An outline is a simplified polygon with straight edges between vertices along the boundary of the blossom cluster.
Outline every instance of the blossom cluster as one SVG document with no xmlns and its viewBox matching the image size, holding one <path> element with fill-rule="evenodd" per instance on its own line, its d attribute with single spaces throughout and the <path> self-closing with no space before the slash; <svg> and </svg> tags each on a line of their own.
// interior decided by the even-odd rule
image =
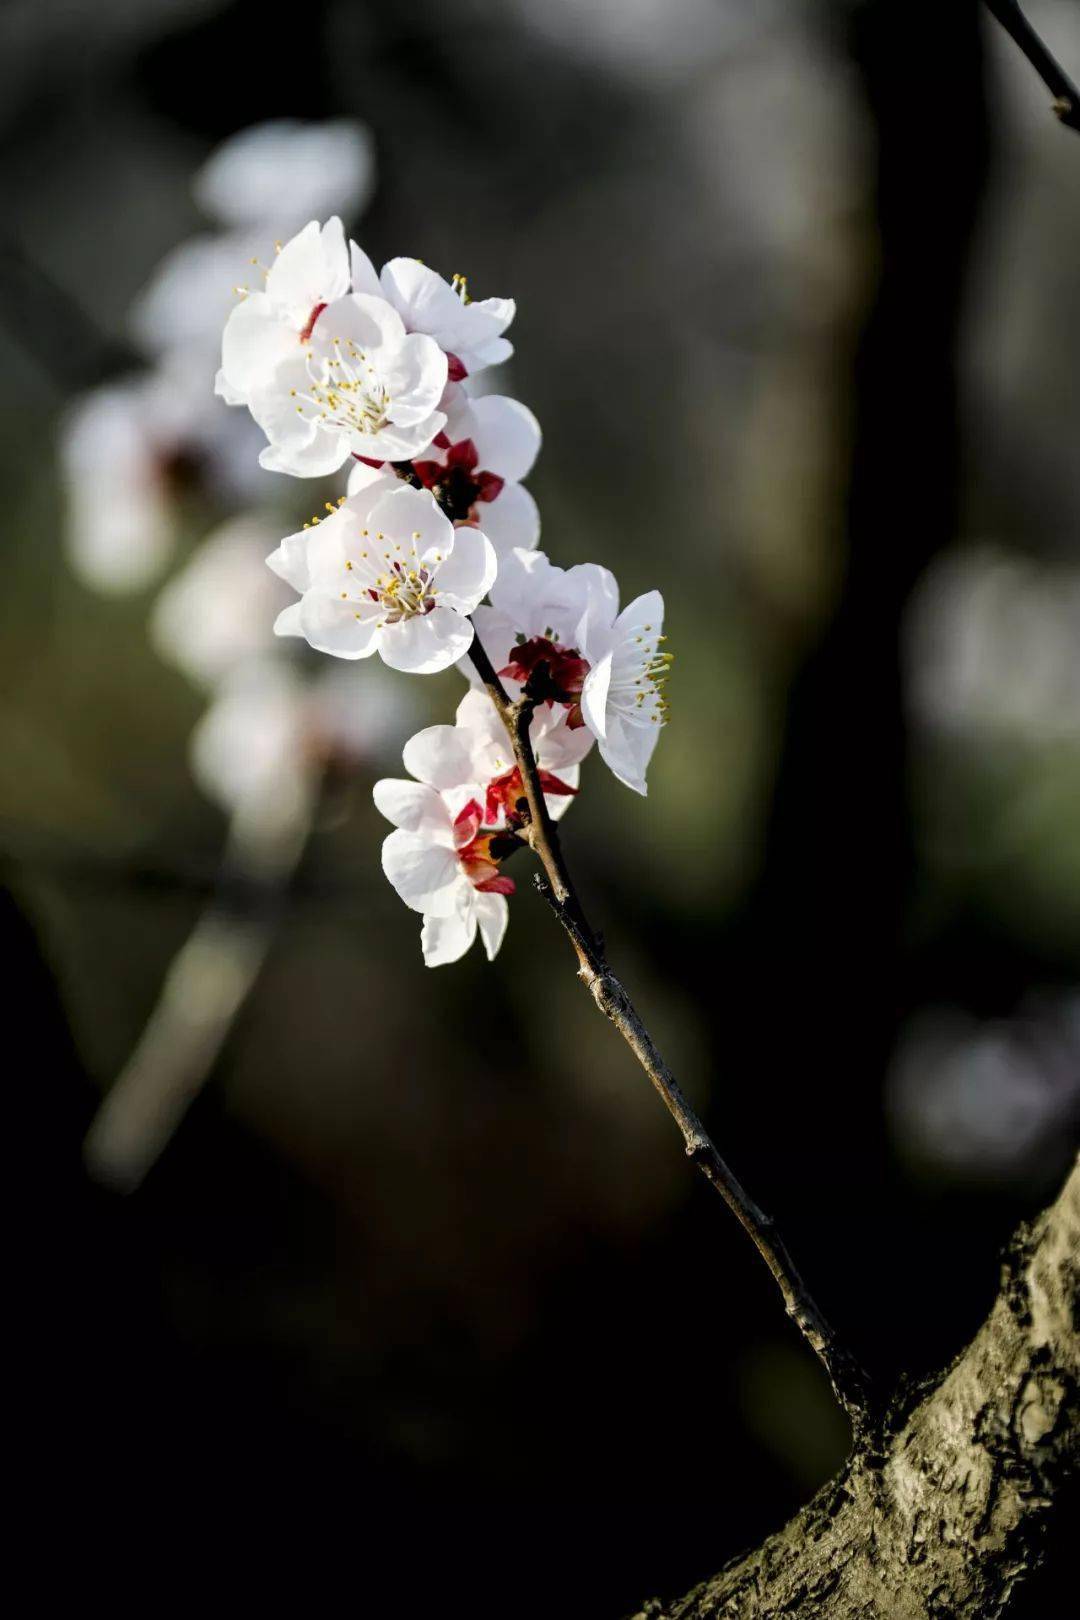
<svg viewBox="0 0 1080 1620">
<path fill-rule="evenodd" d="M 478 668 L 494 669 L 510 701 L 525 700 L 541 790 L 551 816 L 563 814 L 579 791 L 580 765 L 594 745 L 618 779 L 641 794 L 664 716 L 663 598 L 649 591 L 621 610 L 614 575 L 595 563 L 559 568 L 538 548 L 540 521 L 535 501 L 522 485 L 540 449 L 540 428 L 527 406 L 487 389 L 489 369 L 511 357 L 512 299 L 471 297 L 464 276 L 448 280 L 415 258 L 392 258 L 379 272 L 336 217 L 312 221 L 278 249 L 257 290 L 247 290 L 226 321 L 215 391 L 230 405 L 245 407 L 263 434 L 262 467 L 302 478 L 348 473 L 345 491 L 299 531 L 284 537 L 267 562 L 297 596 L 276 618 L 275 631 L 343 660 L 379 659 L 396 671 L 430 675 L 457 665 L 470 684 L 451 725 L 431 726 L 409 739 L 402 756 L 410 778 L 376 782 L 375 805 L 394 827 L 383 846 L 383 869 L 405 904 L 421 915 L 423 959 L 431 966 L 457 961 L 479 934 L 490 959 L 503 941 L 514 882 L 502 865 L 529 835 L 527 797 L 509 735 Z"/>
</svg>

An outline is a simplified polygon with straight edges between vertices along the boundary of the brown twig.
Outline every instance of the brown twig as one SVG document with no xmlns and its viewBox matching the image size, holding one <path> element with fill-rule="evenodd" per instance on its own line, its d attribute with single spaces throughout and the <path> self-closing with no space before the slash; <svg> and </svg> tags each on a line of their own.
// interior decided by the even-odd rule
<svg viewBox="0 0 1080 1620">
<path fill-rule="evenodd" d="M 865 1439 L 873 1419 L 869 1382 L 864 1371 L 841 1344 L 812 1297 L 773 1221 L 751 1198 L 719 1152 L 661 1056 L 624 987 L 608 966 L 601 942 L 587 920 L 564 857 L 557 830 L 546 805 L 529 733 L 535 703 L 527 696 L 512 702 L 476 635 L 469 656 L 508 731 L 529 807 L 528 842 L 544 868 L 544 876 L 537 874 L 536 885 L 570 939 L 579 960 L 578 974 L 597 1006 L 621 1034 L 656 1089 L 683 1136 L 686 1153 L 712 1187 L 718 1191 L 761 1255 L 782 1293 L 787 1311 L 821 1362 L 838 1401 L 849 1416 L 858 1440 Z"/>
<path fill-rule="evenodd" d="M 1053 96 L 1052 109 L 1062 124 L 1080 133 L 1080 91 L 1061 67 L 1023 14 L 1016 0 L 986 0 L 989 10 L 1013 40 L 1037 72 Z"/>
</svg>

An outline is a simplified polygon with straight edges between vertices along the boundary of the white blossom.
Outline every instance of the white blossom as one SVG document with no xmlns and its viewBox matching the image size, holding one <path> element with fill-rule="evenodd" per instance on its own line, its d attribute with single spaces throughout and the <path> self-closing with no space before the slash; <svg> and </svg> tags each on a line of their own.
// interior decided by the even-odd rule
<svg viewBox="0 0 1080 1620">
<path fill-rule="evenodd" d="M 618 779 L 639 793 L 646 793 L 646 772 L 666 715 L 663 686 L 670 655 L 662 652 L 663 599 L 655 590 L 639 597 L 620 613 L 618 587 L 611 572 L 590 563 L 564 570 L 551 564 L 544 553 L 517 549 L 502 561 L 489 607 L 477 610 L 475 621 L 478 636 L 497 672 L 518 691 L 525 688 L 541 702 L 565 706 L 571 726 L 586 725 L 598 742 L 601 755 Z"/>
<path fill-rule="evenodd" d="M 383 761 L 390 745 L 410 719 L 414 707 L 401 683 L 375 672 L 362 682 L 353 671 L 336 665 L 312 675 L 273 653 L 237 664 L 223 677 L 192 734 L 189 751 L 192 772 L 200 788 L 229 815 L 258 813 L 260 800 L 274 821 L 280 824 L 309 795 L 320 767 L 330 759 L 350 764 Z"/>
<path fill-rule="evenodd" d="M 489 959 L 496 955 L 508 922 L 507 896 L 514 892 L 514 881 L 500 871 L 500 862 L 518 846 L 517 834 L 525 822 L 519 805 L 524 793 L 507 732 L 487 694 L 470 691 L 459 704 L 454 725 L 436 725 L 419 732 L 404 746 L 403 761 L 413 780 L 383 779 L 374 788 L 375 805 L 396 827 L 383 844 L 383 870 L 407 906 L 423 915 L 421 939 L 425 963 L 435 967 L 460 959 L 480 931 Z M 572 730 L 562 716 L 541 711 L 533 716 L 530 735 L 548 810 L 557 817 L 565 811 L 577 789 L 580 760 L 592 742 L 587 733 Z"/>
<path fill-rule="evenodd" d="M 390 260 L 378 275 L 370 259 L 354 241 L 351 245 L 353 291 L 381 296 L 393 305 L 410 333 L 424 333 L 433 338 L 450 361 L 449 375 L 452 382 L 508 359 L 513 352 L 512 344 L 502 335 L 515 316 L 515 301 L 496 297 L 476 301 L 469 298 L 465 278 L 456 275 L 451 283 L 417 259 L 403 257 Z"/>
<path fill-rule="evenodd" d="M 306 124 L 293 119 L 277 119 L 241 130 L 220 144 L 193 179 L 193 194 L 203 212 L 227 227 L 242 230 L 269 228 L 288 236 L 307 220 L 334 212 L 353 216 L 368 202 L 374 183 L 374 151 L 371 133 L 362 125 L 348 119 Z"/>
<path fill-rule="evenodd" d="M 151 637 L 160 656 L 200 684 L 214 686 L 240 664 L 272 652 L 276 645 L 272 627 L 276 614 L 289 604 L 286 587 L 266 567 L 266 557 L 277 539 L 271 515 L 255 510 L 239 514 L 210 533 L 157 597 L 151 617 Z"/>
<path fill-rule="evenodd" d="M 530 549 L 538 543 L 541 522 L 535 500 L 519 481 L 529 473 L 539 451 L 542 436 L 535 416 L 526 406 L 510 398 L 493 394 L 472 399 L 460 385 L 450 385 L 442 401 L 447 423 L 429 447 L 398 471 L 432 492 L 444 513 L 455 523 L 472 522 L 482 527 L 500 558 L 516 547 Z M 361 486 L 367 468 L 359 463 L 350 476 L 349 490 Z"/>
<path fill-rule="evenodd" d="M 473 629 L 469 617 L 494 582 L 498 562 L 491 544 L 477 527 L 453 528 L 430 494 L 397 482 L 391 475 L 377 474 L 364 487 L 345 498 L 323 519 L 287 538 L 268 560 L 270 566 L 302 596 L 279 617 L 275 627 L 279 634 L 304 636 L 315 649 L 350 659 L 366 658 L 377 652 L 393 669 L 432 674 L 462 658 L 472 643 Z"/>
<path fill-rule="evenodd" d="M 230 404 L 247 405 L 270 442 L 259 459 L 264 467 L 298 476 L 320 476 L 336 470 L 351 455 L 393 462 L 422 452 L 444 425 L 445 417 L 438 407 L 447 382 L 447 358 L 432 337 L 407 332 L 399 314 L 382 296 L 349 291 L 349 266 L 341 222 L 336 217 L 321 229 L 314 220 L 285 245 L 266 274 L 264 291 L 250 293 L 232 312 L 225 328 L 217 390 Z"/>
</svg>

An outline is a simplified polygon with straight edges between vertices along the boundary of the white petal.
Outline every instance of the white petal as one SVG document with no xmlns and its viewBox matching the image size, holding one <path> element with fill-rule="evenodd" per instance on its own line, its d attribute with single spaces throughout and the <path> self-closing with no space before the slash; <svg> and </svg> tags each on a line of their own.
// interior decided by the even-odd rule
<svg viewBox="0 0 1080 1620">
<path fill-rule="evenodd" d="M 222 338 L 222 366 L 219 374 L 220 390 L 229 403 L 246 403 L 253 390 L 269 380 L 280 363 L 298 356 L 300 348 L 297 332 L 278 318 L 265 294 L 257 293 L 247 296 L 233 308 L 226 322 Z"/>
<path fill-rule="evenodd" d="M 389 417 L 399 427 L 413 427 L 429 418 L 439 405 L 447 382 L 447 357 L 432 338 L 423 334 L 409 334 L 382 363 L 382 371 L 391 396 Z"/>
<path fill-rule="evenodd" d="M 390 543 L 399 542 L 410 555 L 415 540 L 416 552 L 422 557 L 430 553 L 440 552 L 449 558 L 455 547 L 456 537 L 454 529 L 428 491 L 416 489 L 407 484 L 396 482 L 396 486 L 378 499 L 370 508 L 370 528 L 384 532 Z M 384 549 L 391 550 L 393 545 L 387 544 Z"/>
<path fill-rule="evenodd" d="M 277 616 L 274 622 L 273 631 L 276 636 L 294 636 L 301 637 L 305 635 L 302 622 L 302 603 L 298 601 L 284 608 Z"/>
<path fill-rule="evenodd" d="M 283 538 L 276 550 L 266 558 L 266 565 L 277 575 L 301 594 L 311 585 L 310 569 L 308 562 L 308 531 L 301 531 Z"/>
<path fill-rule="evenodd" d="M 563 817 L 575 801 L 573 795 L 559 795 L 545 794 L 545 802 L 552 819 L 558 821 Z M 556 773 L 568 787 L 578 788 L 580 779 L 580 766 L 571 765 Z"/>
<path fill-rule="evenodd" d="M 628 638 L 648 626 L 649 632 L 658 635 L 662 629 L 664 612 L 664 602 L 660 591 L 653 590 L 638 597 L 627 606 L 619 616 L 615 625 L 616 633 Z"/>
<path fill-rule="evenodd" d="M 372 603 L 370 615 L 351 601 L 342 601 L 323 592 L 310 591 L 302 598 L 300 620 L 305 637 L 313 648 L 342 658 L 357 659 L 369 656 L 376 650 L 380 633 L 378 629 L 378 609 Z"/>
<path fill-rule="evenodd" d="M 475 609 L 471 616 L 475 629 L 476 636 L 496 672 L 504 668 L 509 659 L 515 640 L 515 625 L 507 615 L 492 607 L 481 605 Z M 461 666 L 461 672 L 473 685 L 481 686 L 480 678 L 470 659 Z"/>
<path fill-rule="evenodd" d="M 426 915 L 422 924 L 421 942 L 425 964 L 430 967 L 450 964 L 459 960 L 470 948 L 476 936 L 477 920 L 475 909 L 471 907 L 443 918 Z"/>
<path fill-rule="evenodd" d="M 354 460 L 350 469 L 347 484 L 347 495 L 351 497 L 370 491 L 376 491 L 380 494 L 393 491 L 399 482 L 395 474 L 378 467 L 373 467 L 359 460 Z"/>
<path fill-rule="evenodd" d="M 442 429 L 445 419 L 441 412 L 436 412 L 412 426 L 400 425 L 392 421 L 375 433 L 352 432 L 348 445 L 354 454 L 385 462 L 417 459 L 428 450 L 432 440 Z"/>
<path fill-rule="evenodd" d="M 306 326 L 315 308 L 320 304 L 330 305 L 347 293 L 349 285 L 349 261 L 341 219 L 335 216 L 321 229 L 317 221 L 312 221 L 286 243 L 271 265 L 266 280 L 266 294 L 273 304 L 287 314 L 298 332 Z"/>
<path fill-rule="evenodd" d="M 613 574 L 607 569 L 595 564 L 581 564 L 567 570 L 567 582 L 584 595 L 586 609 L 591 620 L 609 627 L 615 620 L 618 612 L 619 594 L 618 586 Z"/>
<path fill-rule="evenodd" d="M 591 667 L 583 686 L 581 702 L 582 714 L 586 724 L 596 737 L 601 741 L 607 736 L 608 724 L 607 706 L 613 663 L 613 656 L 610 652 Z"/>
<path fill-rule="evenodd" d="M 381 283 L 383 292 L 402 316 L 409 330 L 437 335 L 441 330 L 453 328 L 458 320 L 463 306 L 460 299 L 447 282 L 436 272 L 415 259 L 400 257 L 390 261 L 382 268 Z"/>
<path fill-rule="evenodd" d="M 389 834 L 382 846 L 382 865 L 385 874 L 402 900 L 413 910 L 444 917 L 453 914 L 460 897 L 460 886 L 465 880 L 455 853 L 447 844 L 434 842 L 426 833 L 399 829 Z"/>
<path fill-rule="evenodd" d="M 499 950 L 506 933 L 509 915 L 508 903 L 504 895 L 478 892 L 474 904 L 474 912 L 488 960 L 493 960 Z"/>
<path fill-rule="evenodd" d="M 442 798 L 432 787 L 420 782 L 386 778 L 376 782 L 373 787 L 373 800 L 378 811 L 397 827 L 412 832 L 423 831 L 431 841 L 443 843 L 448 848 L 453 848 L 453 836 L 448 812 Z"/>
<path fill-rule="evenodd" d="M 358 349 L 380 354 L 383 349 L 394 349 L 405 340 L 405 329 L 398 314 L 383 298 L 366 294 L 348 293 L 339 297 L 322 312 L 312 334 L 312 351 L 323 358 L 334 358 L 336 354 L 335 338 L 343 345 L 355 344 Z"/>
<path fill-rule="evenodd" d="M 533 413 L 519 401 L 501 395 L 487 395 L 471 400 L 474 425 L 473 437 L 478 453 L 479 466 L 515 483 L 526 477 L 533 466 L 540 449 L 541 435 L 539 424 Z"/>
<path fill-rule="evenodd" d="M 350 241 L 350 257 L 353 292 L 382 297 L 383 295 L 378 275 L 370 258 L 358 245 L 355 241 Z"/>
<path fill-rule="evenodd" d="M 462 613 L 471 613 L 494 584 L 499 569 L 495 551 L 487 537 L 478 528 L 463 526 L 454 531 L 452 552 L 437 569 L 434 582 L 446 606 L 455 608 Z"/>
<path fill-rule="evenodd" d="M 580 764 L 594 745 L 594 735 L 587 725 L 572 727 L 568 724 L 566 711 L 553 706 L 551 709 L 542 708 L 535 714 L 531 730 L 535 754 L 539 765 L 561 776 L 571 767 Z"/>
<path fill-rule="evenodd" d="M 317 430 L 307 442 L 290 441 L 271 443 L 260 452 L 259 465 L 267 471 L 282 473 L 297 477 L 323 477 L 338 470 L 348 455 L 348 444 L 342 436 Z"/>
<path fill-rule="evenodd" d="M 506 557 L 513 548 L 532 549 L 538 544 L 541 526 L 539 510 L 531 494 L 520 484 L 507 482 L 494 501 L 477 503 L 478 522 L 492 543 L 499 558 Z"/>
<path fill-rule="evenodd" d="M 609 716 L 608 735 L 598 743 L 600 754 L 617 778 L 636 792 L 646 795 L 646 772 L 662 728 L 659 723 L 635 724 L 616 713 Z"/>
<path fill-rule="evenodd" d="M 464 656 L 472 642 L 473 630 L 470 622 L 450 609 L 438 606 L 429 614 L 404 620 L 397 624 L 386 626 L 381 633 L 379 651 L 384 661 L 392 668 L 411 673 L 430 674 L 443 670 Z"/>
<path fill-rule="evenodd" d="M 454 789 L 474 780 L 468 740 L 456 726 L 435 725 L 415 734 L 405 745 L 403 758 L 406 769 L 420 782 L 443 791 Z"/>
</svg>

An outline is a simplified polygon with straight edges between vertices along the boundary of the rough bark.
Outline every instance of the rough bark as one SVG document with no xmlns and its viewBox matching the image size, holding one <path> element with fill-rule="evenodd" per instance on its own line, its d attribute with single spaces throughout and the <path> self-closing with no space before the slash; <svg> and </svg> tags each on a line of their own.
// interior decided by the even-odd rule
<svg viewBox="0 0 1080 1620">
<path fill-rule="evenodd" d="M 994 1620 L 1004 1615 L 1026 1575 L 1037 1567 L 1056 1492 L 1080 1459 L 1080 1159 L 1056 1202 L 1012 1241 L 1003 1269 L 1001 1289 L 986 1322 L 945 1374 L 890 1414 L 879 1440 L 854 1455 L 844 1473 L 822 1490 L 784 1529 L 673 1604 L 651 1601 L 634 1620 L 865 1620 Z"/>
</svg>

